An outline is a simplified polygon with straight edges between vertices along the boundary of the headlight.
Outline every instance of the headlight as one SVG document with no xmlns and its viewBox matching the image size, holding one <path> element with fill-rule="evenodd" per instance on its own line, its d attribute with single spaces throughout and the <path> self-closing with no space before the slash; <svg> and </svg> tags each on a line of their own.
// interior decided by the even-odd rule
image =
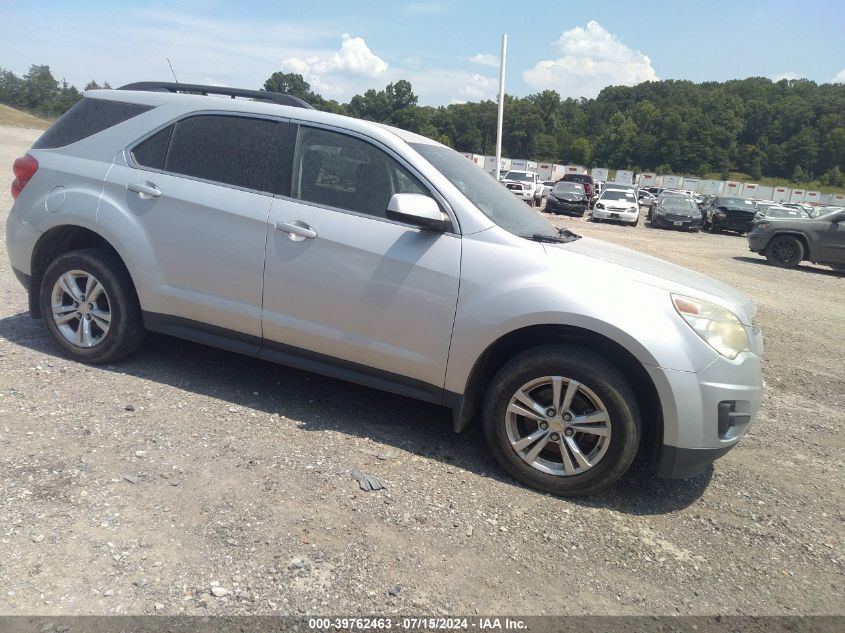
<svg viewBox="0 0 845 633">
<path fill-rule="evenodd" d="M 604 209 L 604 207 L 603 203 L 596 203 L 595 208 L 598 209 Z"/>
<path fill-rule="evenodd" d="M 659 206 L 655 209 L 654 214 L 657 215 L 663 215 L 665 212 L 663 208 Z"/>
<path fill-rule="evenodd" d="M 638 210 L 638 207 L 636 206 L 631 206 L 628 210 L 633 212 Z"/>
<path fill-rule="evenodd" d="M 730 359 L 735 359 L 742 351 L 750 351 L 750 344 L 745 328 L 734 313 L 720 306 L 701 300 L 678 295 L 671 295 L 674 307 L 692 329 L 717 352 Z"/>
</svg>

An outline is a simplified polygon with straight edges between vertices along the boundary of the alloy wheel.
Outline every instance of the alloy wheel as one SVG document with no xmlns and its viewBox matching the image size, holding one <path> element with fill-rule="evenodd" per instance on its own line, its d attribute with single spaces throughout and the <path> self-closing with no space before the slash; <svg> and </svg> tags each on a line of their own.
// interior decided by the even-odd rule
<svg viewBox="0 0 845 633">
<path fill-rule="evenodd" d="M 51 296 L 52 317 L 59 331 L 66 340 L 78 347 L 87 348 L 95 347 L 105 339 L 110 327 L 112 316 L 109 298 L 101 282 L 90 273 L 80 270 L 71 270 L 61 275 L 54 284 Z"/>
<path fill-rule="evenodd" d="M 797 254 L 797 250 L 795 244 L 792 240 L 776 240 L 772 246 L 772 252 L 774 257 L 778 262 L 786 264 L 791 262 Z"/>
<path fill-rule="evenodd" d="M 546 376 L 532 380 L 520 387 L 512 397 L 507 408 L 505 424 L 508 438 L 513 449 L 523 461 L 541 472 L 559 476 L 570 476 L 582 473 L 596 466 L 606 454 L 611 440 L 611 427 L 609 413 L 600 398 L 589 388 L 573 379 L 561 376 Z"/>
</svg>

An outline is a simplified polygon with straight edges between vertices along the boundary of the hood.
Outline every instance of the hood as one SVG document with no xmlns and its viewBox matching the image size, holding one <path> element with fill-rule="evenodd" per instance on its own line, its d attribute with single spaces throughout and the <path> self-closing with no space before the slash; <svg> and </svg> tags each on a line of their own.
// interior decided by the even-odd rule
<svg viewBox="0 0 845 633">
<path fill-rule="evenodd" d="M 750 326 L 755 310 L 750 297 L 729 285 L 696 272 L 655 257 L 593 238 L 584 237 L 575 241 L 564 244 L 544 244 L 548 253 L 554 257 L 567 257 L 574 256 L 592 258 L 591 267 L 602 265 L 622 270 L 607 272 L 616 272 L 626 275 L 634 281 L 649 285 L 663 288 L 670 292 L 711 301 L 732 310 L 743 323 Z"/>
<path fill-rule="evenodd" d="M 686 207 L 665 207 L 661 205 L 659 208 L 668 215 L 675 215 L 689 217 L 697 219 L 701 217 L 701 212 L 697 208 L 693 209 Z"/>
</svg>

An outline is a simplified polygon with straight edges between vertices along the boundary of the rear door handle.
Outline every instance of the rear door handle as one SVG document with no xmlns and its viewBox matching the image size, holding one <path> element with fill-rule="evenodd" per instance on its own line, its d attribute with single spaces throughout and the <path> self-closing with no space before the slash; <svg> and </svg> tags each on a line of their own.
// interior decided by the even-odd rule
<svg viewBox="0 0 845 633">
<path fill-rule="evenodd" d="M 297 220 L 289 222 L 278 222 L 274 225 L 277 230 L 287 233 L 289 238 L 294 241 L 301 241 L 305 239 L 313 239 L 317 237 L 317 231 L 312 228 L 304 222 Z"/>
<path fill-rule="evenodd" d="M 137 193 L 141 199 L 148 199 L 161 196 L 161 190 L 156 187 L 153 183 L 147 182 L 145 183 L 132 183 L 127 185 L 127 189 Z"/>
</svg>

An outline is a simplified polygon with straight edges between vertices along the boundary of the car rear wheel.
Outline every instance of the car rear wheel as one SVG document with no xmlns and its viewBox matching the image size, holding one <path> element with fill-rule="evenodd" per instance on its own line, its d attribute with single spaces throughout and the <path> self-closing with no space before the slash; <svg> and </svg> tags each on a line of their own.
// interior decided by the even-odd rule
<svg viewBox="0 0 845 633">
<path fill-rule="evenodd" d="M 130 354 L 138 348 L 145 335 L 140 308 L 131 279 L 122 262 L 112 254 L 98 249 L 81 249 L 62 254 L 49 265 L 42 279 L 40 299 L 42 312 L 49 332 L 67 355 L 76 360 L 89 363 L 101 363 L 114 361 Z"/>
<path fill-rule="evenodd" d="M 771 240 L 766 249 L 766 257 L 769 263 L 779 267 L 792 268 L 798 265 L 804 259 L 804 250 L 803 245 L 799 239 L 793 236 L 785 235 L 781 236 L 776 236 Z"/>
<path fill-rule="evenodd" d="M 500 465 L 517 480 L 533 488 L 556 495 L 573 496 L 592 494 L 611 486 L 627 471 L 637 452 L 640 434 L 640 425 L 637 401 L 632 389 L 622 374 L 603 358 L 585 349 L 568 345 L 553 345 L 529 350 L 516 356 L 501 369 L 491 383 L 485 398 L 483 426 L 487 443 Z"/>
</svg>

